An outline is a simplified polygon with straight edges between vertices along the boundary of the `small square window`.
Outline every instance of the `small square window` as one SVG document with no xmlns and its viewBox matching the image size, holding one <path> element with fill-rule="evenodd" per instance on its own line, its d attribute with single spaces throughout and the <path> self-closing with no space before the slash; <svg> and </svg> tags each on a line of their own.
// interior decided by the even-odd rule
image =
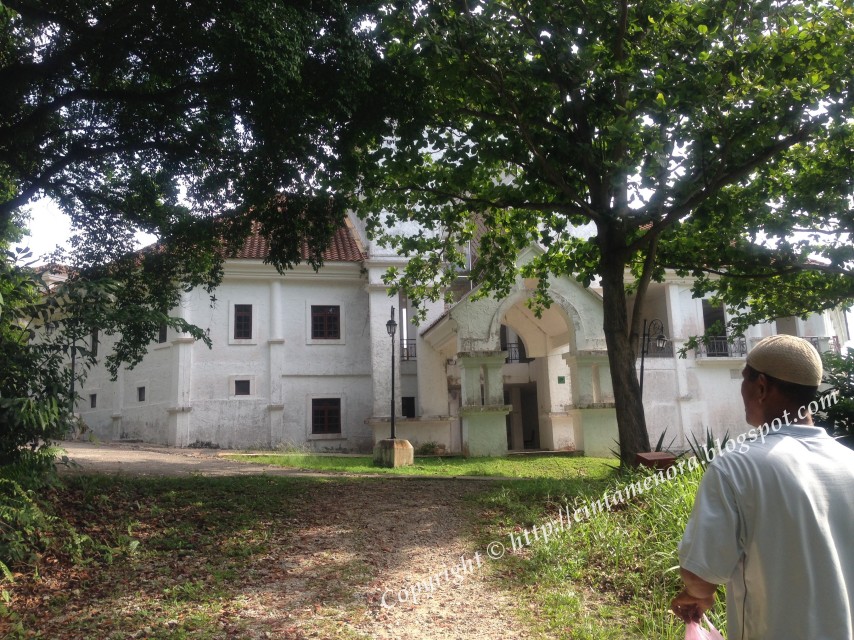
<svg viewBox="0 0 854 640">
<path fill-rule="evenodd" d="M 90 408 L 93 409 L 97 408 L 97 394 L 93 394 L 95 393 L 89 395 L 90 404 Z"/>
<path fill-rule="evenodd" d="M 312 434 L 341 434 L 341 402 L 340 398 L 314 398 L 312 401 Z"/>
<path fill-rule="evenodd" d="M 311 305 L 311 333 L 312 339 L 325 339 L 336 340 L 340 339 L 340 307 L 336 305 Z"/>
<path fill-rule="evenodd" d="M 137 387 L 137 396 L 138 402 L 145 402 L 146 398 L 146 387 L 144 386 L 139 386 L 141 387 Z"/>
<path fill-rule="evenodd" d="M 252 304 L 234 304 L 234 320 L 233 339 L 240 340 L 244 339 L 248 340 L 252 339 Z"/>
<path fill-rule="evenodd" d="M 246 396 L 251 395 L 251 381 L 247 379 L 242 380 L 234 380 L 234 395 L 237 396 L 241 395 Z"/>
<path fill-rule="evenodd" d="M 168 333 L 168 327 L 166 323 L 162 323 L 159 327 L 158 338 L 158 343 L 162 344 L 167 341 Z"/>
</svg>

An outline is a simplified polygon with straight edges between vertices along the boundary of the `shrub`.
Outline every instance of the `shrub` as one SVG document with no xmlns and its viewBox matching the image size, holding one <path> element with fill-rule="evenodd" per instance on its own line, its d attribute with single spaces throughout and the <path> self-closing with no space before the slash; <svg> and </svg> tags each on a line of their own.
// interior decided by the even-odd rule
<svg viewBox="0 0 854 640">
<path fill-rule="evenodd" d="M 839 354 L 828 352 L 822 354 L 825 374 L 823 380 L 831 387 L 822 393 L 837 391 L 837 401 L 822 411 L 818 412 L 817 418 L 831 435 L 838 438 L 848 446 L 854 448 L 854 350 L 849 350 L 844 354 Z"/>
</svg>

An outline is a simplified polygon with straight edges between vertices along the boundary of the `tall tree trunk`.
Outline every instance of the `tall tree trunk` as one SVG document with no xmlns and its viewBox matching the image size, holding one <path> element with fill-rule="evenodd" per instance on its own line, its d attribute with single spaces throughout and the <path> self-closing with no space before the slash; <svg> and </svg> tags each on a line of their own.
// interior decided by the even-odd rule
<svg viewBox="0 0 854 640">
<path fill-rule="evenodd" d="M 624 282 L 625 261 L 618 250 L 610 250 L 603 243 L 600 268 L 603 291 L 604 330 L 616 406 L 621 466 L 634 465 L 636 453 L 650 450 L 649 436 L 646 427 L 644 411 L 636 369 L 635 353 L 629 337 L 627 305 Z"/>
</svg>

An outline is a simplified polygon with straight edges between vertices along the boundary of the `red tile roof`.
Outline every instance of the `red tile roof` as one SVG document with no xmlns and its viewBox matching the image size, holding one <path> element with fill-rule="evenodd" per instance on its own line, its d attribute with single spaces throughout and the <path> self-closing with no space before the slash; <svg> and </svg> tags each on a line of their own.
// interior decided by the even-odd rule
<svg viewBox="0 0 854 640">
<path fill-rule="evenodd" d="M 350 224 L 345 223 L 336 232 L 329 246 L 323 253 L 323 261 L 328 262 L 362 262 L 366 257 L 356 236 L 355 231 Z M 270 248 L 268 239 L 260 234 L 260 227 L 257 223 L 253 225 L 253 232 L 247 239 L 241 250 L 233 257 L 237 259 L 263 259 L 267 258 Z M 301 257 L 304 261 L 309 259 L 309 253 L 307 243 L 303 242 L 301 248 Z"/>
</svg>

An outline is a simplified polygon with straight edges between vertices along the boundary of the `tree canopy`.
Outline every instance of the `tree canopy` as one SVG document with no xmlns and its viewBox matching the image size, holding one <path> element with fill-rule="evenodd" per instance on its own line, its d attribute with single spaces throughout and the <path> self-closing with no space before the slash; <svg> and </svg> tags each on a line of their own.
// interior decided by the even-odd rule
<svg viewBox="0 0 854 640">
<path fill-rule="evenodd" d="M 346 199 L 340 186 L 356 167 L 360 137 L 384 124 L 398 94 L 393 71 L 380 54 L 369 26 L 373 3 L 360 0 L 305 2 L 300 0 L 192 1 L 154 0 L 144 3 L 121 0 L 3 0 L 0 9 L 0 243 L 14 236 L 22 207 L 38 197 L 50 197 L 72 218 L 71 254 L 57 256 L 69 266 L 67 282 L 48 291 L 16 255 L 3 251 L 0 332 L 4 344 L 0 369 L 16 376 L 0 379 L 0 411 L 16 412 L 14 446 L 54 434 L 72 386 L 64 365 L 72 354 L 78 359 L 78 374 L 92 359 L 84 338 L 95 328 L 118 337 L 116 349 L 105 361 L 114 374 L 122 363 L 136 364 L 164 322 L 204 339 L 203 331 L 169 316 L 184 289 L 202 286 L 212 292 L 220 280 L 223 258 L 240 247 L 256 221 L 272 243 L 269 261 L 282 270 L 300 261 L 304 242 L 315 267 L 344 214 Z M 133 238 L 138 230 L 158 236 L 158 246 L 136 252 Z M 34 341 L 28 312 L 37 325 L 55 324 L 50 340 Z M 25 415 L 22 405 L 51 397 L 56 399 Z"/>
<path fill-rule="evenodd" d="M 517 253 L 536 242 L 545 252 L 520 270 L 525 277 L 540 278 L 539 302 L 547 305 L 547 282 L 551 275 L 573 275 L 586 285 L 598 279 L 603 289 L 606 340 L 616 404 L 622 461 L 632 463 L 635 452 L 649 449 L 631 339 L 638 335 L 645 289 L 669 267 L 698 277 L 697 294 L 717 288 L 733 308 L 752 304 L 752 319 L 812 311 L 854 297 L 852 270 L 852 78 L 849 65 L 854 53 L 854 10 L 848 2 L 674 0 L 609 1 L 479 0 L 468 2 L 395 3 L 384 15 L 385 55 L 410 71 L 425 94 L 417 108 L 373 146 L 372 170 L 365 170 L 361 206 L 373 233 L 415 257 L 405 271 L 389 273 L 414 301 L 433 295 L 465 265 L 460 246 L 479 236 L 478 259 L 473 275 L 483 292 L 505 293 L 521 272 L 515 268 Z M 384 223 L 394 219 L 419 221 L 425 232 L 399 238 L 383 232 Z M 626 309 L 628 284 L 636 293 L 633 314 Z M 589 238 L 576 230 L 582 225 L 593 225 Z M 485 234 L 476 234 L 476 218 L 484 222 Z"/>
<path fill-rule="evenodd" d="M 224 256 L 238 249 L 257 220 L 273 246 L 269 260 L 280 269 L 300 261 L 300 246 L 306 241 L 315 265 L 345 213 L 345 200 L 338 184 L 355 169 L 356 139 L 384 123 L 396 87 L 365 22 L 373 6 L 361 0 L 324 2 L 249 0 L 245 2 L 156 0 L 146 3 L 99 0 L 9 0 L 0 5 L 0 211 L 0 228 L 7 228 L 14 213 L 36 197 L 49 196 L 72 218 L 72 254 L 63 257 L 79 276 L 91 279 L 107 276 L 118 284 L 113 295 L 121 336 L 119 360 L 136 361 L 185 287 L 217 285 Z M 159 237 L 159 249 L 134 252 L 134 232 L 145 231 Z"/>
</svg>

